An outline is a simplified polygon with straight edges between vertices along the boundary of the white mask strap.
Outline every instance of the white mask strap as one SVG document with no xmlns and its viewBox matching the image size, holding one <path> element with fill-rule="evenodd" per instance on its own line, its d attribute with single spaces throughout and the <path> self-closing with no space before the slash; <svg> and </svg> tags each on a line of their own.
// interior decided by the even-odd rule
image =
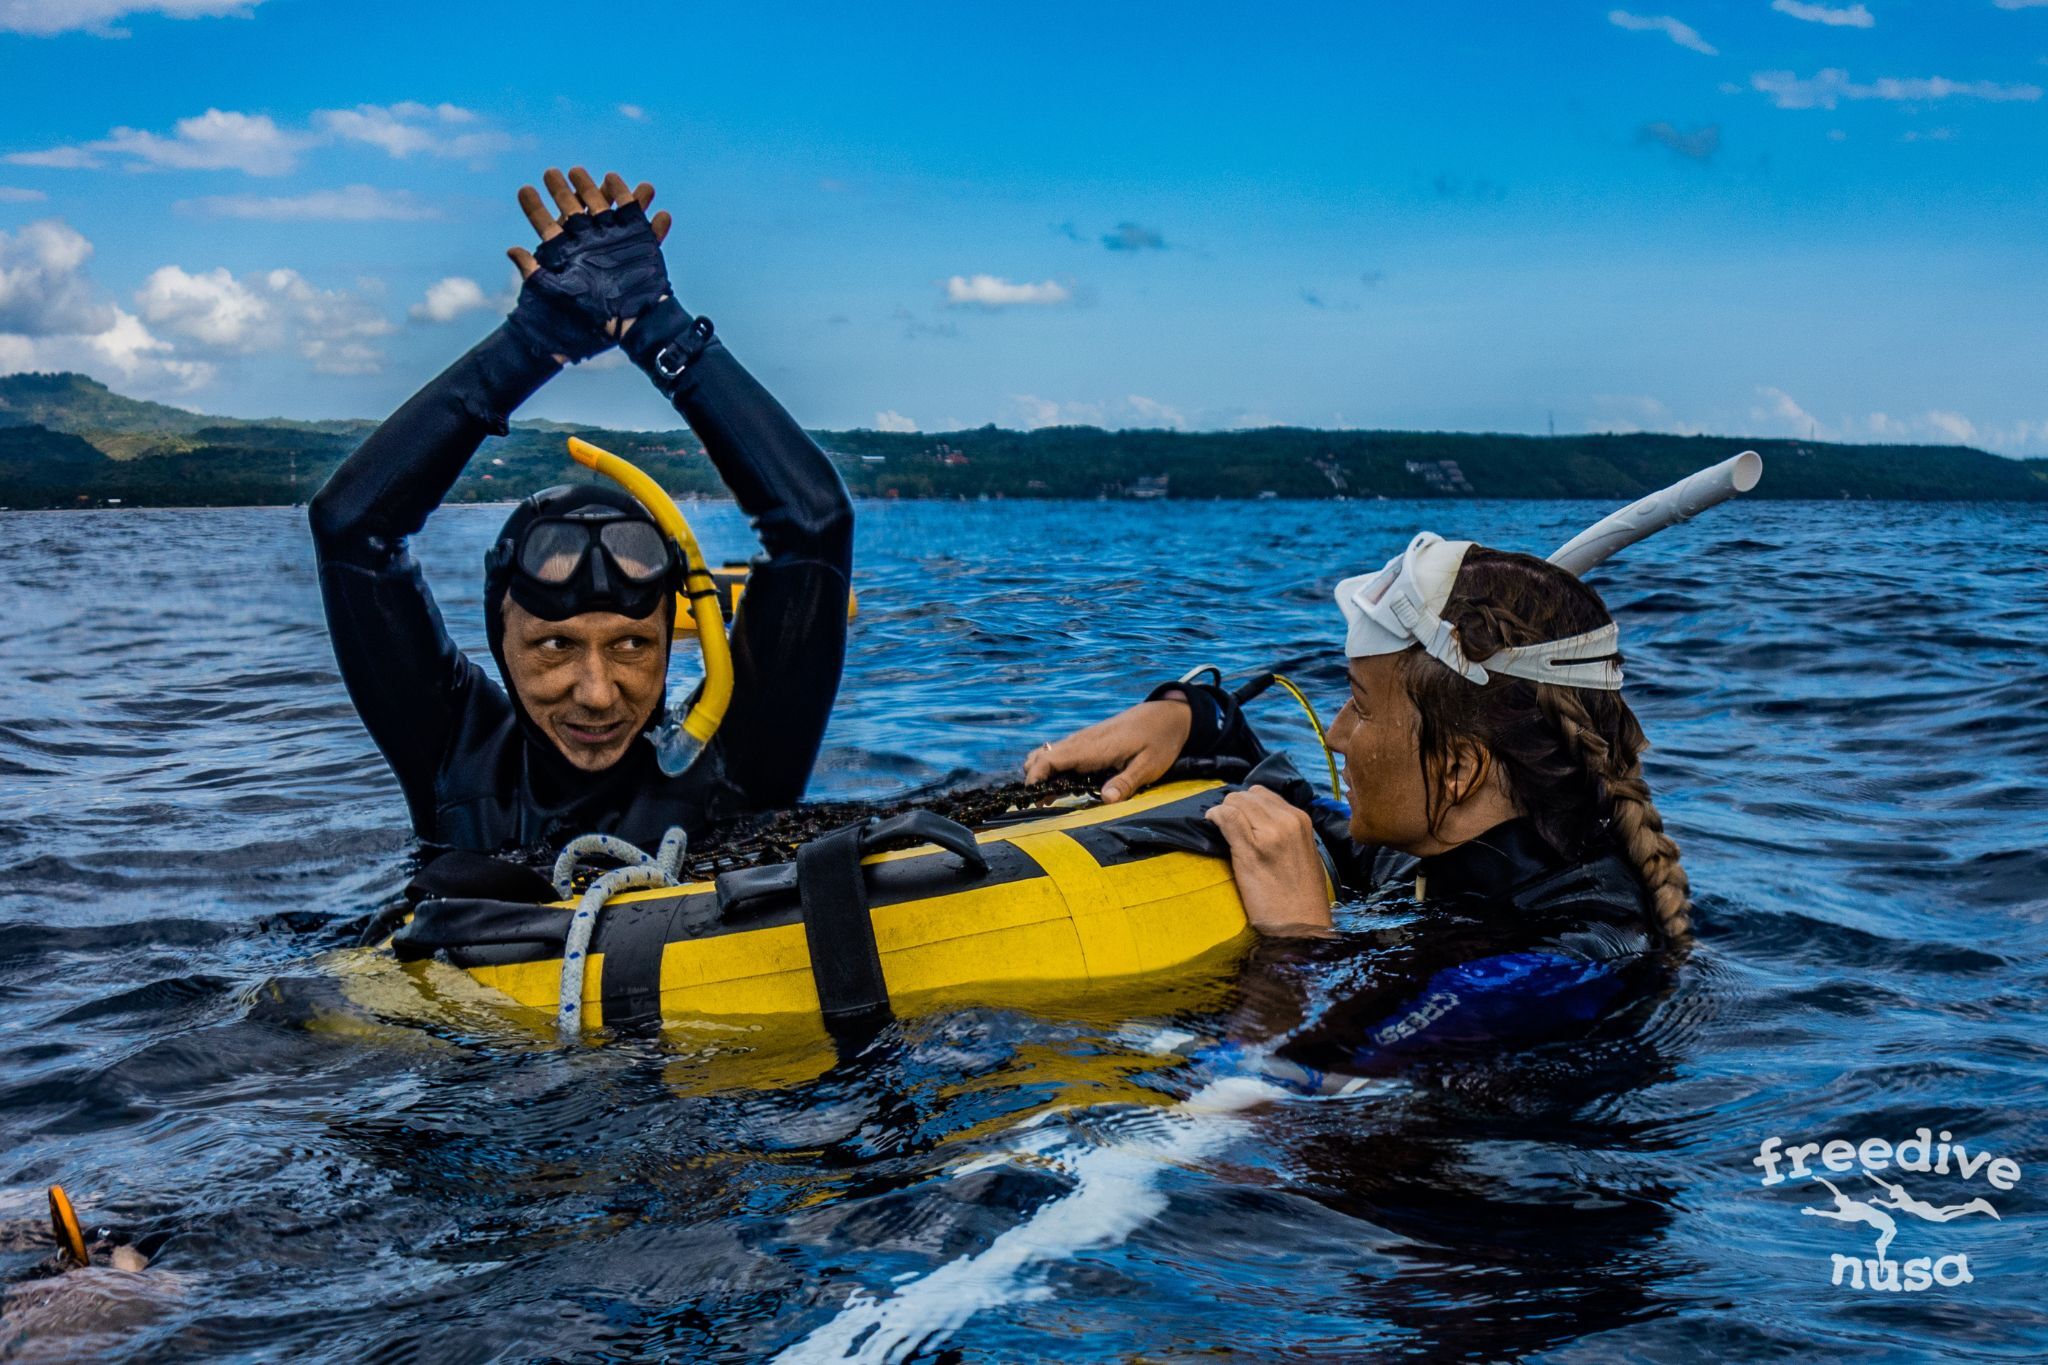
<svg viewBox="0 0 2048 1365">
<path fill-rule="evenodd" d="M 1596 690 L 1619 691 L 1623 684 L 1622 668 L 1618 658 L 1618 627 L 1611 622 L 1595 630 L 1559 640 L 1502 649 L 1483 661 L 1483 669 L 1527 680 Z"/>
</svg>

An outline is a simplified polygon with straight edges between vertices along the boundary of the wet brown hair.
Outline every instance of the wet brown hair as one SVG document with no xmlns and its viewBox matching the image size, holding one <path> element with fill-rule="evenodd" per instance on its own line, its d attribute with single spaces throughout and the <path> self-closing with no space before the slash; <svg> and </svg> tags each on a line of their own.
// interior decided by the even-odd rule
<svg viewBox="0 0 2048 1365">
<path fill-rule="evenodd" d="M 1450 806 L 1439 779 L 1461 748 L 1477 745 L 1498 765 L 1507 790 L 1545 839 L 1566 856 L 1580 856 L 1609 832 L 1646 890 L 1657 926 L 1668 941 L 1681 944 L 1690 937 L 1689 882 L 1653 801 L 1640 763 L 1648 739 L 1621 693 L 1541 683 L 1496 673 L 1481 687 L 1457 674 L 1416 647 L 1400 656 L 1401 677 L 1420 717 L 1418 738 L 1432 833 Z M 1597 593 L 1571 573 L 1532 556 L 1474 546 L 1466 555 L 1442 614 L 1457 632 L 1465 657 L 1480 663 L 1499 649 L 1574 636 L 1606 625 L 1612 619 Z"/>
</svg>

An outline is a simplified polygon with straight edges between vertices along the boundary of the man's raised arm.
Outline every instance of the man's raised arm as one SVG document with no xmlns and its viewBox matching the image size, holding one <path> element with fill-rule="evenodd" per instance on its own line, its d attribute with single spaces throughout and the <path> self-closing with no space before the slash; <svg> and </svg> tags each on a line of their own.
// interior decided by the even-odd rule
<svg viewBox="0 0 2048 1365">
<path fill-rule="evenodd" d="M 407 541 L 441 502 L 485 437 L 506 432 L 508 415 L 560 368 L 552 355 L 537 354 L 507 325 L 501 326 L 395 411 L 333 474 L 309 505 L 325 614 L 339 669 L 362 720 L 403 787 L 417 830 L 433 825 L 433 780 L 468 691 L 483 677 L 451 639 Z"/>
</svg>

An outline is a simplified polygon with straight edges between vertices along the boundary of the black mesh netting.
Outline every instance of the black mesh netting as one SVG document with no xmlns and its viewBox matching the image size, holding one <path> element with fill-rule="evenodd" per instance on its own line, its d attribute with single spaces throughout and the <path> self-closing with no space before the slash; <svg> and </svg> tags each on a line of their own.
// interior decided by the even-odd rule
<svg viewBox="0 0 2048 1365">
<path fill-rule="evenodd" d="M 1017 782 L 980 788 L 917 795 L 891 802 L 847 801 L 809 803 L 787 811 L 747 817 L 712 827 L 693 840 L 683 865 L 683 882 L 706 881 L 731 870 L 793 862 L 801 845 L 825 833 L 871 818 L 916 809 L 930 811 L 969 827 L 985 827 L 1023 819 L 1040 818 L 1056 809 L 1092 804 L 1107 773 L 1085 775 L 1063 774 L 1036 784 Z M 576 882 L 578 892 L 607 865 L 578 870 Z"/>
</svg>

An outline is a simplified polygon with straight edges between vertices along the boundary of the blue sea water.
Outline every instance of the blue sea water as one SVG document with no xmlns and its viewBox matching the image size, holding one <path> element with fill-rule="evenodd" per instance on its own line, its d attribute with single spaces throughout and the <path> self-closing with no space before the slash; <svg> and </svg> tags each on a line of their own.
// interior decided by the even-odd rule
<svg viewBox="0 0 2048 1365">
<path fill-rule="evenodd" d="M 1643 544 L 1594 576 L 1623 626 L 1634 703 L 1656 745 L 1648 772 L 1697 888 L 1700 941 L 1672 992 L 1630 1038 L 1390 1081 L 1343 1099 L 1288 1097 L 1181 1061 L 1173 1045 L 1226 1028 L 1234 964 L 1008 1007 L 949 1008 L 905 1017 L 855 1064 L 837 1065 L 809 1027 L 707 1022 L 661 1039 L 560 1050 L 540 1019 L 349 947 L 348 926 L 393 899 L 409 873 L 401 800 L 341 691 L 324 636 L 302 513 L 283 509 L 1 515 L 0 703 L 0 1356 L 25 1359 L 744 1360 L 2039 1359 L 2048 1354 L 2048 945 L 2048 520 L 2038 508 L 1740 503 Z M 1328 714 L 1340 699 L 1330 584 L 1382 561 L 1419 528 L 1545 551 L 1607 509 L 1582 503 L 864 504 L 850 663 L 812 795 L 881 797 L 945 781 L 1010 776 L 1026 750 L 1199 663 L 1244 670 L 1287 657 Z M 1966 1256 L 1970 1281 L 1899 1293 L 1831 1283 L 1832 1256 L 1873 1257 L 1872 1229 L 1811 1215 L 1832 1204 L 1811 1178 L 1763 1185 L 1758 1144 L 1910 1139 L 1921 1127 L 2020 1165 L 2012 1190 L 1945 1172 L 1897 1177 L 1937 1206 L 1987 1195 L 1996 1212 L 1900 1223 L 1893 1258 Z M 44 1277 L 43 1186 L 64 1181 L 93 1225 L 166 1240 L 151 1270 Z M 416 543 L 454 630 L 480 655 L 479 557 L 503 509 L 448 508 Z M 1316 771 L 1306 727 L 1276 692 L 1254 714 Z M 734 509 L 695 510 L 713 555 L 751 548 Z M 1862 1174 L 1829 1174 L 1851 1196 L 1878 1194 Z"/>
</svg>

